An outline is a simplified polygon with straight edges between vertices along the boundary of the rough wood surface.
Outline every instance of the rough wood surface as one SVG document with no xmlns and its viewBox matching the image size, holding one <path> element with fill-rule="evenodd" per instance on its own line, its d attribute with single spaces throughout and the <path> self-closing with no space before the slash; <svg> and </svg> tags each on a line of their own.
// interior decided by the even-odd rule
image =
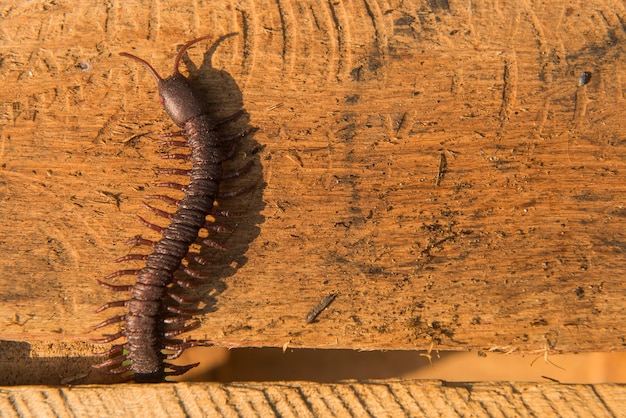
<svg viewBox="0 0 626 418">
<path fill-rule="evenodd" d="M 24 388 L 0 387 L 0 407 L 5 416 L 27 417 L 56 416 L 134 416 L 155 417 L 246 416 L 273 417 L 363 416 L 386 417 L 457 416 L 490 417 L 496 416 L 519 417 L 625 417 L 623 406 L 626 401 L 626 387 L 618 385 L 572 385 L 517 383 L 447 384 L 437 381 L 414 381 L 388 380 L 357 383 L 318 384 L 306 382 L 242 383 L 231 384 L 181 383 L 169 385 L 141 385 L 91 386 L 60 388 L 36 387 Z"/>
<path fill-rule="evenodd" d="M 164 74 L 170 71 L 176 47 L 198 35 L 215 34 L 215 40 L 191 49 L 188 70 L 221 116 L 243 107 L 249 115 L 229 129 L 254 126 L 260 130 L 244 142 L 232 166 L 254 159 L 254 170 L 230 187 L 256 184 L 252 193 L 222 202 L 242 216 L 225 222 L 239 225 L 231 237 L 219 237 L 229 248 L 207 283 L 202 327 L 191 335 L 224 345 L 375 349 L 429 349 L 574 352 L 624 349 L 626 245 L 624 66 L 626 8 L 622 2 L 603 0 L 582 2 L 332 1 L 151 2 L 134 1 L 101 3 L 32 1 L 0 6 L 0 249 L 0 337 L 17 357 L 82 356 L 91 351 L 89 326 L 107 318 L 93 309 L 118 296 L 99 288 L 95 280 L 120 268 L 111 262 L 129 251 L 122 243 L 137 234 L 154 237 L 136 221 L 136 213 L 161 223 L 141 207 L 142 194 L 156 192 L 149 184 L 162 179 L 151 168 L 177 166 L 159 158 L 158 134 L 173 129 L 155 99 L 155 84 L 145 70 L 116 54 L 125 50 L 145 58 Z M 304 323 L 308 311 L 331 292 L 338 296 L 313 324 Z M 583 70 L 592 73 L 588 85 L 578 83 Z"/>
</svg>

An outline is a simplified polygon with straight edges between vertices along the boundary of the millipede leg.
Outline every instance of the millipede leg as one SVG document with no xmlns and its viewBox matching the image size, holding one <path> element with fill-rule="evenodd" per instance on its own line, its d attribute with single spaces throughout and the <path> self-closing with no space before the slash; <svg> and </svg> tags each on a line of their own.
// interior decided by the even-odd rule
<svg viewBox="0 0 626 418">
<path fill-rule="evenodd" d="M 202 285 L 200 284 L 202 283 L 196 283 L 185 279 L 183 278 L 177 277 L 173 279 L 173 282 L 177 284 L 179 287 L 188 289 L 192 288 L 196 288 Z"/>
<path fill-rule="evenodd" d="M 153 169 L 156 174 L 171 175 L 187 176 L 190 174 L 191 170 L 187 169 L 169 168 L 155 168 Z"/>
<path fill-rule="evenodd" d="M 105 279 L 110 279 L 126 275 L 135 275 L 135 276 L 139 274 L 140 270 L 136 269 L 128 269 L 126 270 L 120 270 L 105 276 Z"/>
<path fill-rule="evenodd" d="M 221 179 L 224 180 L 230 179 L 238 177 L 243 174 L 247 173 L 254 164 L 254 160 L 249 160 L 244 166 L 234 171 L 223 173 Z"/>
<path fill-rule="evenodd" d="M 181 348 L 183 349 L 177 350 L 174 353 L 166 355 L 165 358 L 167 360 L 174 360 L 180 357 L 183 353 L 185 349 L 186 348 Z"/>
<path fill-rule="evenodd" d="M 179 358 L 186 349 L 197 346 L 211 346 L 214 344 L 208 344 L 204 342 L 196 340 L 189 341 L 183 341 L 182 343 L 174 345 L 165 345 L 164 348 L 165 349 L 173 351 L 173 353 L 166 356 L 166 360 L 173 360 Z"/>
<path fill-rule="evenodd" d="M 180 200 L 172 198 L 168 196 L 162 195 L 148 195 L 144 196 L 145 199 L 160 200 L 164 202 L 173 206 L 179 206 L 180 202 Z"/>
<path fill-rule="evenodd" d="M 101 338 L 97 338 L 92 340 L 94 342 L 100 344 L 104 344 L 109 343 L 123 337 L 124 335 L 123 331 L 119 331 L 118 333 L 110 335 L 105 336 Z"/>
<path fill-rule="evenodd" d="M 98 313 L 101 312 L 107 309 L 117 307 L 126 307 L 128 304 L 128 300 L 121 300 L 117 301 L 109 302 L 103 305 L 94 312 Z"/>
<path fill-rule="evenodd" d="M 183 192 L 186 191 L 187 186 L 179 183 L 171 182 L 165 182 L 161 183 L 155 183 L 151 184 L 151 186 L 156 187 L 165 187 L 183 191 Z"/>
<path fill-rule="evenodd" d="M 235 134 L 220 138 L 220 142 L 224 143 L 236 140 L 244 137 L 257 130 L 256 128 L 250 128 L 242 131 L 236 134 Z"/>
<path fill-rule="evenodd" d="M 143 245 L 144 246 L 149 246 L 153 247 L 156 243 L 155 241 L 146 239 L 139 236 L 137 236 L 133 238 L 125 242 L 124 241 L 124 245 L 135 246 Z"/>
<path fill-rule="evenodd" d="M 192 319 L 192 317 L 190 316 L 175 316 L 171 317 L 167 317 L 163 319 L 164 323 L 169 325 L 176 324 L 184 323 Z"/>
<path fill-rule="evenodd" d="M 195 321 L 182 327 L 177 328 L 164 332 L 163 335 L 165 338 L 170 339 L 179 335 L 190 331 L 196 329 L 200 327 L 200 323 L 199 321 Z"/>
<path fill-rule="evenodd" d="M 175 293 L 170 290 L 168 290 L 167 295 L 173 300 L 177 303 L 183 305 L 192 305 L 198 303 L 199 299 L 193 299 L 184 297 L 179 295 Z M 171 306 L 170 304 L 168 307 Z"/>
<path fill-rule="evenodd" d="M 119 263 L 133 260 L 137 260 L 144 261 L 147 259 L 148 255 L 142 254 L 129 254 L 118 258 L 113 262 Z"/>
<path fill-rule="evenodd" d="M 148 203 L 142 202 L 143 206 L 157 215 L 165 218 L 170 219 L 173 215 L 172 213 L 165 211 L 159 209 L 147 204 Z"/>
<path fill-rule="evenodd" d="M 165 308 L 168 312 L 173 313 L 177 315 L 193 317 L 191 316 L 198 314 L 200 311 L 197 309 L 187 309 L 175 306 L 169 305 Z"/>
<path fill-rule="evenodd" d="M 110 325 L 114 323 L 122 322 L 125 318 L 127 316 L 123 315 L 118 315 L 101 322 L 91 328 L 94 330 Z"/>
<path fill-rule="evenodd" d="M 173 354 L 181 353 L 188 348 L 200 346 L 207 347 L 215 345 L 211 342 L 199 340 L 184 340 L 177 344 L 170 345 L 166 344 L 163 347 L 164 349 L 173 351 Z M 181 355 L 179 354 L 173 358 L 166 358 L 169 360 L 177 358 Z"/>
<path fill-rule="evenodd" d="M 130 364 L 115 369 L 109 370 L 106 372 L 109 374 L 122 374 L 132 369 Z"/>
<path fill-rule="evenodd" d="M 221 163 L 232 159 L 235 154 L 237 147 L 236 148 L 236 143 L 233 143 L 230 147 L 226 153 L 223 157 L 219 162 Z"/>
<path fill-rule="evenodd" d="M 147 227 L 157 232 L 162 233 L 162 232 L 165 228 L 155 224 L 151 223 L 147 221 L 143 218 L 141 216 L 137 216 L 142 224 Z"/>
<path fill-rule="evenodd" d="M 211 211 L 210 214 L 216 216 L 224 217 L 226 218 L 239 216 L 236 213 L 226 210 L 219 209 L 214 207 Z"/>
<path fill-rule="evenodd" d="M 165 154 L 163 155 L 159 155 L 158 158 L 163 159 L 169 160 L 170 159 L 177 159 L 182 160 L 189 161 L 189 157 L 190 158 L 188 154 Z"/>
<path fill-rule="evenodd" d="M 234 232 L 234 228 L 218 225 L 215 224 L 211 222 L 206 222 L 204 226 L 203 227 L 211 231 L 218 233 L 232 233 Z"/>
<path fill-rule="evenodd" d="M 117 356 L 119 357 L 112 358 L 101 363 L 96 364 L 91 366 L 94 368 L 101 369 L 101 368 L 105 368 L 113 366 L 118 366 L 122 364 L 127 358 L 127 356 Z"/>
<path fill-rule="evenodd" d="M 159 136 L 165 138 L 183 136 L 185 136 L 186 131 L 180 130 L 182 131 L 176 131 L 165 133 L 160 134 Z"/>
<path fill-rule="evenodd" d="M 181 375 L 185 373 L 193 368 L 197 367 L 200 363 L 198 362 L 199 363 L 195 363 L 187 365 L 182 366 L 170 364 L 167 364 L 167 368 L 173 370 L 170 372 L 166 372 L 165 375 L 168 376 L 176 376 Z"/>
<path fill-rule="evenodd" d="M 206 258 L 197 254 L 188 253 L 185 258 L 189 261 L 191 261 L 197 264 L 205 266 L 210 265 L 214 265 L 215 263 L 214 261 Z"/>
<path fill-rule="evenodd" d="M 244 113 L 242 109 L 241 109 L 236 112 L 226 117 L 215 122 L 215 127 L 217 127 L 229 122 L 236 120 L 241 117 Z"/>
<path fill-rule="evenodd" d="M 104 352 L 100 353 L 95 353 L 94 356 L 99 357 L 117 357 L 117 354 L 122 353 L 125 348 L 127 348 L 127 344 L 117 344 L 113 346 L 112 347 L 112 348 Z"/>
<path fill-rule="evenodd" d="M 195 279 L 208 279 L 212 277 L 212 275 L 194 270 L 188 267 L 184 267 L 183 269 L 184 273 Z M 200 286 L 204 283 L 200 282 L 198 283 L 190 282 L 188 287 L 190 288 L 198 286 Z"/>
<path fill-rule="evenodd" d="M 206 245 L 210 247 L 224 251 L 226 251 L 228 248 L 221 244 L 209 238 L 204 239 L 200 238 L 195 242 Z"/>
<path fill-rule="evenodd" d="M 253 184 L 246 187 L 237 190 L 226 192 L 219 192 L 217 195 L 218 198 L 227 198 L 236 197 L 246 193 L 252 190 L 256 187 L 256 184 Z"/>
<path fill-rule="evenodd" d="M 134 285 L 114 285 L 104 282 L 100 280 L 97 280 L 100 285 L 101 286 L 109 290 L 116 291 L 124 291 L 128 292 L 132 290 L 133 286 Z"/>
<path fill-rule="evenodd" d="M 188 145 L 186 141 L 178 141 L 172 140 L 168 140 L 166 141 L 160 141 L 158 144 L 158 145 L 163 146 L 182 147 L 187 147 Z"/>
</svg>

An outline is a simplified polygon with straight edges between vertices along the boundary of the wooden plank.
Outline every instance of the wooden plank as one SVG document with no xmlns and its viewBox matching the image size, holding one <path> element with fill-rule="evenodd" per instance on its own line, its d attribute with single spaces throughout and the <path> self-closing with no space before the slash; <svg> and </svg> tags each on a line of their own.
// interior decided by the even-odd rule
<svg viewBox="0 0 626 418">
<path fill-rule="evenodd" d="M 413 416 L 517 416 L 521 417 L 544 416 L 625 417 L 623 406 L 626 399 L 626 388 L 622 385 L 607 384 L 591 385 L 571 385 L 498 382 L 453 384 L 437 381 L 390 380 L 386 381 L 352 382 L 325 384 L 306 382 L 250 382 L 223 384 L 209 383 L 180 383 L 168 385 L 124 385 L 61 387 L 0 387 L 0 407 L 6 416 L 151 416 L 174 417 L 216 416 L 271 416 L 294 417 L 333 416 Z"/>
<path fill-rule="evenodd" d="M 91 336 L 90 325 L 107 318 L 93 309 L 117 296 L 98 288 L 96 280 L 120 268 L 110 261 L 129 252 L 121 243 L 138 234 L 155 238 L 136 221 L 136 213 L 159 222 L 140 206 L 143 195 L 156 192 L 150 184 L 163 179 L 151 169 L 177 165 L 160 159 L 159 134 L 173 128 L 155 100 L 155 84 L 144 69 L 116 54 L 125 50 L 150 60 L 161 73 L 169 72 L 176 47 L 196 36 L 213 33 L 216 38 L 189 51 L 191 73 L 220 117 L 244 107 L 249 115 L 229 128 L 235 132 L 248 124 L 260 129 L 243 143 L 232 165 L 255 161 L 252 171 L 229 187 L 256 186 L 250 194 L 224 201 L 222 206 L 240 213 L 237 230 L 225 239 L 227 253 L 206 253 L 220 260 L 204 289 L 202 327 L 190 335 L 226 346 L 276 346 L 366 349 L 429 349 L 568 352 L 623 350 L 626 226 L 623 173 L 626 168 L 624 109 L 624 5 L 616 1 L 508 3 L 398 1 L 376 2 L 245 2 L 189 6 L 183 1 L 155 2 L 128 0 L 98 5 L 69 2 L 30 2 L 2 7 L 0 31 L 3 47 L 0 69 L 0 249 L 0 340 L 23 342 L 30 355 L 51 356 L 62 345 L 72 357 Z M 305 324 L 305 315 L 330 292 L 338 296 L 313 324 Z M 587 85 L 578 83 L 583 71 L 592 73 Z"/>
</svg>

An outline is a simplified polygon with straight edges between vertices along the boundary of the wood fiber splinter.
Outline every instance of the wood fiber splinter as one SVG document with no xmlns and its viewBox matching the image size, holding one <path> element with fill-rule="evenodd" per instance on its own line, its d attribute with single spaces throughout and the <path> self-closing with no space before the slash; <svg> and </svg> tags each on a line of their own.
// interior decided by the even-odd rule
<svg viewBox="0 0 626 418">
<path fill-rule="evenodd" d="M 316 318 L 320 315 L 322 311 L 326 309 L 334 300 L 337 297 L 338 293 L 331 293 L 325 297 L 307 314 L 305 319 L 307 324 L 315 322 Z"/>
</svg>

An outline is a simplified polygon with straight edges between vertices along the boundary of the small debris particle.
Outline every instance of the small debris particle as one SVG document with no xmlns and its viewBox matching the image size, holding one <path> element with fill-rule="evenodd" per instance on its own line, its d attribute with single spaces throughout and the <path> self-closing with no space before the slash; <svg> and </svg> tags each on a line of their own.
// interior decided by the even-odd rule
<svg viewBox="0 0 626 418">
<path fill-rule="evenodd" d="M 323 310 L 325 310 L 334 300 L 337 297 L 338 293 L 331 293 L 325 297 L 307 314 L 305 319 L 307 324 L 313 323 Z"/>
<path fill-rule="evenodd" d="M 583 71 L 579 77 L 578 82 L 579 86 L 583 86 L 587 84 L 588 84 L 591 79 L 592 73 L 587 71 Z"/>
</svg>

